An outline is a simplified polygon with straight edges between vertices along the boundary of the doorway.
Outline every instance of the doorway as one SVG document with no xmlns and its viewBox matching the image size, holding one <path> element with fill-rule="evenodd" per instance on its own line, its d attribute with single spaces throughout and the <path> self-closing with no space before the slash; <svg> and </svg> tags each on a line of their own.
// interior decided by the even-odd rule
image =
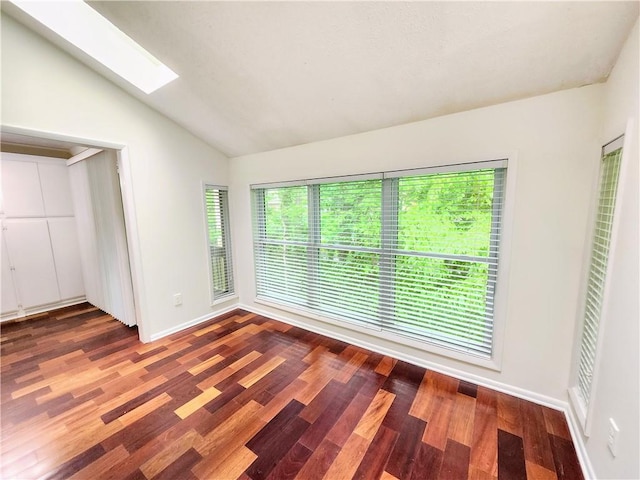
<svg viewBox="0 0 640 480">
<path fill-rule="evenodd" d="M 86 300 L 129 326 L 138 325 L 141 338 L 143 326 L 140 321 L 140 289 L 141 277 L 137 260 L 137 235 L 126 146 L 54 134 L 2 127 L 2 151 L 7 152 L 54 157 L 65 163 L 73 200 L 73 208 L 77 225 L 78 249 L 81 260 Z M 3 251 L 3 264 L 7 260 Z"/>
</svg>

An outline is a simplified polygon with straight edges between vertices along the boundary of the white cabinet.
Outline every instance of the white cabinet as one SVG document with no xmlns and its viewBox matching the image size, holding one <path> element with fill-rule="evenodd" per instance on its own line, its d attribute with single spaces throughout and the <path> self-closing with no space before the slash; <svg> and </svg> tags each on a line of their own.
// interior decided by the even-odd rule
<svg viewBox="0 0 640 480">
<path fill-rule="evenodd" d="M 1 312 L 3 320 L 51 309 L 84 300 L 84 286 L 68 169 L 64 160 L 33 156 L 2 153 L 1 173 L 2 177 L 2 219 Z"/>
<path fill-rule="evenodd" d="M 8 217 L 20 218 L 21 217 L 42 217 L 45 215 L 43 202 L 39 179 L 38 166 L 36 162 L 14 161 L 5 159 L 10 155 L 2 153 L 2 186 L 3 208 L 4 214 Z"/>
<path fill-rule="evenodd" d="M 16 292 L 23 309 L 54 303 L 60 301 L 60 293 L 58 288 L 56 268 L 50 242 L 47 219 L 19 219 L 17 220 L 4 220 L 3 227 L 11 264 L 13 268 Z"/>
</svg>

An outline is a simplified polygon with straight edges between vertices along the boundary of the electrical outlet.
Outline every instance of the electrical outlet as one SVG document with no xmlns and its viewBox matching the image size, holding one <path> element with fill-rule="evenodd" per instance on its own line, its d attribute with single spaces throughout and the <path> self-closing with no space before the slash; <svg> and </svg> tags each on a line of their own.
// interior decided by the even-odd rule
<svg viewBox="0 0 640 480">
<path fill-rule="evenodd" d="M 182 305 L 182 294 L 180 293 L 175 293 L 173 297 L 174 302 L 174 306 L 178 306 Z"/>
<path fill-rule="evenodd" d="M 617 455 L 618 439 L 620 431 L 614 420 L 611 417 L 609 420 L 609 431 L 607 441 L 607 445 L 614 457 Z"/>
</svg>

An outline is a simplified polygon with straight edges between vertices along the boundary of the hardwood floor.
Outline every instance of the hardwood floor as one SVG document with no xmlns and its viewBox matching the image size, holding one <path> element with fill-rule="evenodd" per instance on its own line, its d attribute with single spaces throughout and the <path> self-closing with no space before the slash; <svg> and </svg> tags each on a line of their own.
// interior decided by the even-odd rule
<svg viewBox="0 0 640 480">
<path fill-rule="evenodd" d="M 136 329 L 128 328 L 86 303 L 1 328 L 1 361 L 2 478 L 155 479 L 401 479 L 578 479 L 582 476 L 566 422 L 559 412 L 240 310 L 150 344 L 139 343 Z"/>
</svg>

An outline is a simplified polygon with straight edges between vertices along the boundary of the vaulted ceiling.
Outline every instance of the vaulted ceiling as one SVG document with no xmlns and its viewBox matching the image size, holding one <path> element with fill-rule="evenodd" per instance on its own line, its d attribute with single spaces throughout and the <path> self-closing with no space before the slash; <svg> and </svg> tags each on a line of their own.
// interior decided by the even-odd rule
<svg viewBox="0 0 640 480">
<path fill-rule="evenodd" d="M 628 34 L 638 16 L 639 2 L 191 2 L 94 1 L 88 3 L 180 75 L 179 79 L 147 96 L 113 75 L 100 71 L 108 78 L 231 157 L 295 145 L 391 126 L 606 80 Z M 55 39 L 55 43 L 78 57 L 75 49 Z M 44 29 L 28 24 L 42 33 Z"/>
</svg>

